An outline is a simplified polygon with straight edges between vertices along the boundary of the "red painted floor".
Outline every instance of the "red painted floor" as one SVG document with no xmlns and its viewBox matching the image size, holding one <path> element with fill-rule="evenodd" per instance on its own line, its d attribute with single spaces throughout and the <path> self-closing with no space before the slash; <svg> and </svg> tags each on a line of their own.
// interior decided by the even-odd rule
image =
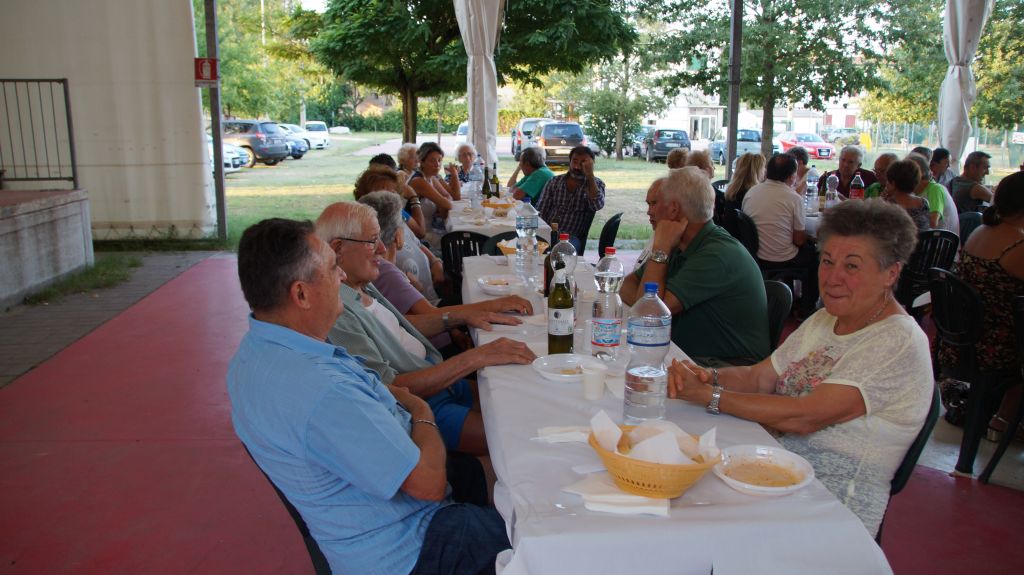
<svg viewBox="0 0 1024 575">
<path fill-rule="evenodd" d="M 227 364 L 246 328 L 247 308 L 238 289 L 234 258 L 206 259 L 81 340 L 0 391 L 0 573 L 49 574 L 53 573 L 98 574 L 312 573 L 308 557 L 292 522 L 261 474 L 248 459 L 232 431 L 224 378 Z M 883 547 L 897 574 L 942 573 L 1019 573 L 1024 562 L 1024 548 L 1018 545 L 1024 522 L 1024 493 L 951 477 L 920 466 L 906 488 L 894 501 L 886 520 Z"/>
</svg>

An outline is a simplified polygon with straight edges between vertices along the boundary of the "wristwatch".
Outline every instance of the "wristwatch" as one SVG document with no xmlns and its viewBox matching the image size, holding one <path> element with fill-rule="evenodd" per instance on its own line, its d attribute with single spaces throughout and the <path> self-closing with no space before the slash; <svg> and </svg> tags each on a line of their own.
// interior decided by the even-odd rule
<svg viewBox="0 0 1024 575">
<path fill-rule="evenodd" d="M 667 263 L 668 259 L 668 254 L 661 250 L 652 250 L 650 260 L 656 263 L 663 264 Z"/>
<path fill-rule="evenodd" d="M 449 317 L 449 313 L 448 312 L 444 312 L 441 317 L 442 319 L 443 324 L 443 328 L 446 332 L 450 329 Z"/>
<path fill-rule="evenodd" d="M 720 415 L 719 405 L 722 393 L 724 388 L 718 384 L 718 372 L 716 368 L 711 369 L 713 378 L 712 385 L 712 394 L 710 402 L 706 407 L 706 412 L 715 415 Z"/>
</svg>

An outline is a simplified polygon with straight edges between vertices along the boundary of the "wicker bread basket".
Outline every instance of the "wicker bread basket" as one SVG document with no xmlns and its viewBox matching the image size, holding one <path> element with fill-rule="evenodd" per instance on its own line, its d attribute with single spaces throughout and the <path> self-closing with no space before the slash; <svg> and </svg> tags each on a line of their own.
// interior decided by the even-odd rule
<svg viewBox="0 0 1024 575">
<path fill-rule="evenodd" d="M 708 471 L 722 460 L 720 456 L 710 461 L 691 464 L 661 464 L 633 459 L 621 454 L 604 450 L 591 432 L 588 443 L 597 452 L 609 473 L 618 487 L 628 493 L 655 498 L 674 498 L 679 496 L 699 480 Z M 623 442 L 627 441 L 626 434 L 635 426 L 621 426 L 624 433 L 620 443 L 621 450 Z"/>
</svg>

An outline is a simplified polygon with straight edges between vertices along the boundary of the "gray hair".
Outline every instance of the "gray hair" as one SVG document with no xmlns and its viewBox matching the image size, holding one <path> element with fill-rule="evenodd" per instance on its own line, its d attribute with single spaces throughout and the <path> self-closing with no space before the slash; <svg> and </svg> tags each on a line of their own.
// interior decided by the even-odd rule
<svg viewBox="0 0 1024 575">
<path fill-rule="evenodd" d="M 858 158 L 858 163 L 863 163 L 864 151 L 860 146 L 851 144 L 843 147 L 840 152 L 840 157 L 848 152 L 852 152 L 856 154 Z"/>
<path fill-rule="evenodd" d="M 880 198 L 873 198 L 868 200 L 858 201 L 846 201 L 824 212 L 817 236 L 819 246 L 824 246 L 832 236 L 869 238 L 875 246 L 875 259 L 884 270 L 897 262 L 905 266 L 917 245 L 918 229 L 904 208 Z"/>
<path fill-rule="evenodd" d="M 377 219 L 376 212 L 369 206 L 354 202 L 337 202 L 326 207 L 316 221 L 316 234 L 324 241 L 328 243 L 337 238 L 355 238 L 363 233 L 363 228 Z"/>
<path fill-rule="evenodd" d="M 669 174 L 659 180 L 661 184 L 661 201 L 673 202 L 679 205 L 685 216 L 688 220 L 699 223 L 707 222 L 713 217 L 715 194 L 706 173 L 699 167 L 689 166 L 682 168 L 669 170 Z"/>
<path fill-rule="evenodd" d="M 418 147 L 413 143 L 403 143 L 400 147 L 396 155 L 399 163 L 399 167 L 403 168 L 407 162 L 413 162 L 418 163 L 418 159 L 417 155 Z"/>
<path fill-rule="evenodd" d="M 474 159 L 477 155 L 477 151 L 474 145 L 467 142 L 465 142 L 458 145 L 455 150 L 455 154 L 456 158 L 461 154 L 463 150 L 468 149 L 472 151 Z"/>
<path fill-rule="evenodd" d="M 401 215 L 402 203 L 401 197 L 390 191 L 378 191 L 367 194 L 359 199 L 359 203 L 364 204 L 374 209 L 381 230 L 380 237 L 385 246 L 390 247 L 394 242 L 398 234 L 403 233 L 402 228 L 404 222 Z"/>
<path fill-rule="evenodd" d="M 536 146 L 529 146 L 523 149 L 522 148 L 520 159 L 524 161 L 534 169 L 538 169 L 544 166 L 546 161 L 546 154 L 543 148 Z"/>
<path fill-rule="evenodd" d="M 917 153 L 910 153 L 905 158 L 905 160 L 914 162 L 918 167 L 920 171 L 920 179 L 922 180 L 931 181 L 930 160 L 924 156 Z"/>
</svg>

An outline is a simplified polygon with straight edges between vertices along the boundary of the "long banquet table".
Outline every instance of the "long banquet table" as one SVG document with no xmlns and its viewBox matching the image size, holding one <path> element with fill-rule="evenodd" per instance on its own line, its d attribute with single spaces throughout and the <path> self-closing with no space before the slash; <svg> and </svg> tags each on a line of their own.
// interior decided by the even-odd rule
<svg viewBox="0 0 1024 575">
<path fill-rule="evenodd" d="M 471 203 L 467 200 L 453 201 L 453 207 L 445 224 L 445 232 L 460 231 L 472 231 L 491 236 L 510 231 L 515 231 L 515 215 L 511 210 L 506 217 L 500 218 L 493 217 L 493 209 L 486 209 L 486 217 L 481 219 L 472 215 L 468 212 Z M 537 232 L 539 238 L 546 240 L 551 236 L 551 227 L 545 222 L 541 220 Z"/>
<path fill-rule="evenodd" d="M 488 367 L 478 374 L 482 408 L 491 459 L 498 479 L 494 500 L 508 527 L 513 550 L 502 571 L 503 575 L 633 573 L 644 575 L 701 573 L 705 574 L 892 573 L 885 557 L 859 519 L 817 481 L 797 493 L 781 498 L 754 497 L 735 492 L 710 472 L 671 505 L 668 517 L 609 514 L 585 510 L 581 497 L 561 491 L 584 477 L 572 470 L 573 466 L 600 464 L 597 455 L 584 443 L 547 444 L 535 440 L 539 427 L 585 425 L 601 408 L 621 423 L 622 400 L 607 392 L 601 401 L 584 401 L 579 385 L 555 383 L 543 379 L 528 366 Z M 750 444 L 779 445 L 760 425 L 728 416 L 709 416 L 701 407 L 674 400 L 667 400 L 667 418 L 691 433 L 702 433 L 717 426 L 718 445 Z M 496 326 L 493 331 L 475 331 L 479 345 L 503 336 L 526 342 L 538 356 L 546 354 L 546 328 L 538 318 L 518 326 Z M 475 279 L 486 274 L 510 273 L 488 256 L 465 259 L 463 298 L 467 303 L 486 299 Z M 588 270 L 577 270 L 577 281 L 591 281 Z M 682 352 L 674 346 L 670 356 L 683 357 Z"/>
</svg>

